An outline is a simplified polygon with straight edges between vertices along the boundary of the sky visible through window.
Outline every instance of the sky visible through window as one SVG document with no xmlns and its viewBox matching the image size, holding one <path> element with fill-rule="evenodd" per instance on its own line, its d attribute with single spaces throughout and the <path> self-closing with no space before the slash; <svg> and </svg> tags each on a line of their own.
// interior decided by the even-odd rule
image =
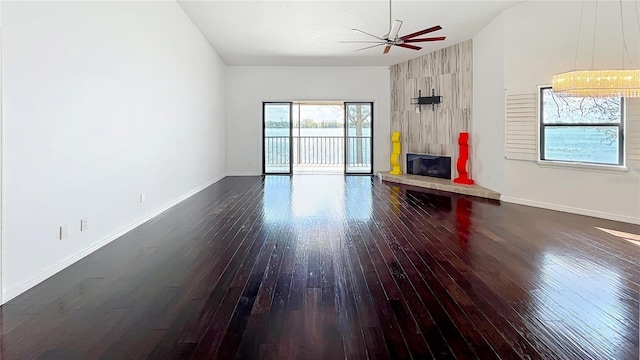
<svg viewBox="0 0 640 360">
<path fill-rule="evenodd" d="M 344 119 L 343 109 L 342 105 L 308 105 L 304 104 L 300 106 L 300 114 L 302 119 L 311 119 L 317 122 L 327 122 L 334 121 L 339 122 L 341 127 Z M 285 122 L 289 116 L 289 109 L 287 104 L 282 106 L 269 106 L 266 110 L 266 115 L 267 119 L 274 121 L 281 119 Z M 293 109 L 293 119 L 297 121 L 298 113 L 298 104 L 294 104 Z"/>
</svg>

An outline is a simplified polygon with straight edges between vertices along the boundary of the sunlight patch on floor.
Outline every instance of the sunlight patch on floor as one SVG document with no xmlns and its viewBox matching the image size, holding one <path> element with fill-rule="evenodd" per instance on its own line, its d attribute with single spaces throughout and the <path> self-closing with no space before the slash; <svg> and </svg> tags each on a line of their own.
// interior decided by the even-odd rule
<svg viewBox="0 0 640 360">
<path fill-rule="evenodd" d="M 598 229 L 609 234 L 623 239 L 636 245 L 640 246 L 640 235 L 636 234 L 619 231 L 604 228 L 596 227 Z"/>
</svg>

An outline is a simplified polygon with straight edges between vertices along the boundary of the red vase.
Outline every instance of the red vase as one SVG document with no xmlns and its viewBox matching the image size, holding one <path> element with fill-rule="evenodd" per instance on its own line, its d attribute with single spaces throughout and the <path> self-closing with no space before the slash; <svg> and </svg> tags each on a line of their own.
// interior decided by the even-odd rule
<svg viewBox="0 0 640 360">
<path fill-rule="evenodd" d="M 459 133 L 458 143 L 460 147 L 460 155 L 457 164 L 458 177 L 453 181 L 456 183 L 469 185 L 474 183 L 474 181 L 470 179 L 467 170 L 467 163 L 469 159 L 469 147 L 468 145 L 469 133 L 465 132 Z"/>
</svg>

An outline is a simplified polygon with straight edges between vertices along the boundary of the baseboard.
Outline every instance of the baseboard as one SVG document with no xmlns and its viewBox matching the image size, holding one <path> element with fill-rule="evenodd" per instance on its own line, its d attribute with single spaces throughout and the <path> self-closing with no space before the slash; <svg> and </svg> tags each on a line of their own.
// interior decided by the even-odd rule
<svg viewBox="0 0 640 360">
<path fill-rule="evenodd" d="M 640 219 L 628 216 L 592 210 L 580 208 L 566 206 L 542 202 L 518 198 L 501 195 L 501 201 L 518 204 L 559 211 L 600 218 L 634 224 L 640 224 Z"/>
<path fill-rule="evenodd" d="M 227 173 L 226 176 L 259 176 L 263 175 L 261 173 L 247 172 L 230 172 L 232 173 Z"/>
<path fill-rule="evenodd" d="M 61 260 L 52 266 L 43 270 L 29 279 L 9 287 L 2 295 L 3 304 L 9 301 L 40 283 L 109 243 L 162 213 L 172 207 L 201 191 L 224 178 L 226 173 L 215 178 L 187 193 L 182 195 L 176 199 L 167 203 L 158 209 L 118 231 L 108 236 L 104 239 L 85 248 Z"/>
</svg>

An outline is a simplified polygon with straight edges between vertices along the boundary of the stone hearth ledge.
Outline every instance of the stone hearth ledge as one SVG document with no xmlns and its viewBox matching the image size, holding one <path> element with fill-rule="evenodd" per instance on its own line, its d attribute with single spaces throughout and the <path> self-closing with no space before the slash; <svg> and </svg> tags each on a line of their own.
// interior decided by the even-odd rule
<svg viewBox="0 0 640 360">
<path fill-rule="evenodd" d="M 377 172 L 377 177 L 382 181 L 390 182 L 443 191 L 491 199 L 496 200 L 500 200 L 500 193 L 494 191 L 477 185 L 465 185 L 455 183 L 451 180 L 437 178 L 425 176 L 407 174 L 397 175 L 393 175 L 388 172 Z"/>
</svg>

